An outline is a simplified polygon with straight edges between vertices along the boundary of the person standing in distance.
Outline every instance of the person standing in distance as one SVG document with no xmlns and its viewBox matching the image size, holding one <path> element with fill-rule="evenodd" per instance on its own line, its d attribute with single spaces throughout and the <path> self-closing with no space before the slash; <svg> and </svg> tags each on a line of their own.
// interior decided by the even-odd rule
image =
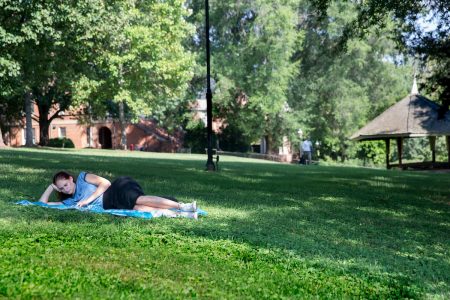
<svg viewBox="0 0 450 300">
<path fill-rule="evenodd" d="M 306 140 L 301 143 L 301 148 L 303 155 L 303 156 L 305 159 L 305 164 L 311 164 L 312 158 L 312 142 L 311 142 L 308 137 Z"/>
</svg>

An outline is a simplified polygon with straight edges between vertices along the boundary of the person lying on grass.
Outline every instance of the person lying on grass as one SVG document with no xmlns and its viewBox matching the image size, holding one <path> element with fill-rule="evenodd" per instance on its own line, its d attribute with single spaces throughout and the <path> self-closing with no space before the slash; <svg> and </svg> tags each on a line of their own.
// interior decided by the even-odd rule
<svg viewBox="0 0 450 300">
<path fill-rule="evenodd" d="M 63 204 L 68 206 L 87 207 L 91 208 L 97 206 L 106 209 L 124 209 L 141 211 L 146 212 L 152 212 L 156 210 L 162 211 L 162 215 L 168 217 L 184 217 L 197 219 L 197 206 L 195 201 L 191 203 L 180 203 L 167 198 L 145 195 L 140 185 L 133 179 L 129 177 L 119 177 L 111 184 L 109 180 L 91 173 L 81 172 L 76 179 L 70 174 L 61 170 L 53 176 L 53 182 L 49 185 L 40 198 L 39 201 L 50 205 L 55 204 Z M 49 197 L 53 192 L 57 192 L 57 196 L 61 202 L 49 202 Z M 169 210 L 175 209 L 180 211 Z"/>
</svg>

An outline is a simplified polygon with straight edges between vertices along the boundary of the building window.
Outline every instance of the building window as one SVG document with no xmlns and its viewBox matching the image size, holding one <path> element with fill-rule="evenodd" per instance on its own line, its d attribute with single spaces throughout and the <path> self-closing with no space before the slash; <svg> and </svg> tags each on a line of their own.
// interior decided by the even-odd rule
<svg viewBox="0 0 450 300">
<path fill-rule="evenodd" d="M 66 128 L 64 127 L 59 127 L 59 132 L 58 137 L 61 138 L 65 138 L 66 136 Z"/>
</svg>

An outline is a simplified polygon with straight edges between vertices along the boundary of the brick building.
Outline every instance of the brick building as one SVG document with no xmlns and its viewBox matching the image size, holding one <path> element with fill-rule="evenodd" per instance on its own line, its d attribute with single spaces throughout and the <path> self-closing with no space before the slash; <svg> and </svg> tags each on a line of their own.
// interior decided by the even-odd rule
<svg viewBox="0 0 450 300">
<path fill-rule="evenodd" d="M 76 148 L 120 149 L 121 131 L 121 127 L 118 121 L 111 118 L 92 122 L 89 125 L 80 123 L 77 115 L 70 112 L 66 112 L 51 122 L 49 129 L 49 138 L 68 138 L 72 140 Z M 157 125 L 154 120 L 146 119 L 142 119 L 137 123 L 130 123 L 126 124 L 125 129 L 127 140 L 127 149 L 163 152 L 175 152 L 182 147 L 183 137 L 183 131 L 179 131 L 171 135 L 165 130 Z M 25 145 L 26 129 L 22 126 L 11 126 L 9 130 L 5 133 L 5 144 L 15 147 Z M 33 130 L 33 144 L 39 144 L 39 123 L 34 120 L 32 122 Z M 38 118 L 38 110 L 35 104 L 33 111 L 33 120 Z"/>
</svg>

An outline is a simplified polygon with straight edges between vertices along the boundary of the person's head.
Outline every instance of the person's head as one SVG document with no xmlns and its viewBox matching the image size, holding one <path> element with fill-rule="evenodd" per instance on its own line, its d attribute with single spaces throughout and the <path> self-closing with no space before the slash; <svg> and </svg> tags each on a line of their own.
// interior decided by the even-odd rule
<svg viewBox="0 0 450 300">
<path fill-rule="evenodd" d="M 56 173 L 53 178 L 53 183 L 59 190 L 59 194 L 60 192 L 59 198 L 66 198 L 68 197 L 64 195 L 71 195 L 74 193 L 76 185 L 73 176 L 68 173 L 64 171 L 59 171 L 61 172 Z"/>
</svg>

